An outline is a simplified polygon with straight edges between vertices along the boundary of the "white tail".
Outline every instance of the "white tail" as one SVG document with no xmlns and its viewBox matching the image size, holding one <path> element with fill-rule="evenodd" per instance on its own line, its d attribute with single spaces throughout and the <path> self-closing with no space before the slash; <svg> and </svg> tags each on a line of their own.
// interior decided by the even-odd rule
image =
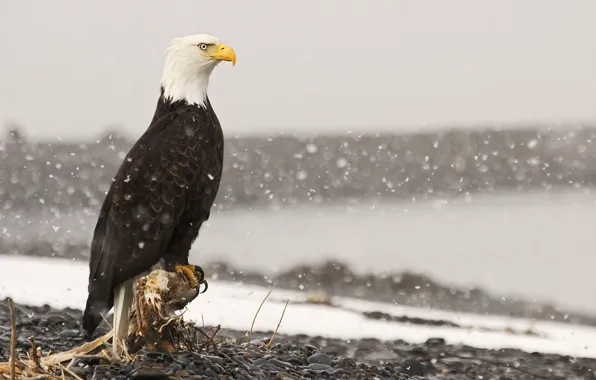
<svg viewBox="0 0 596 380">
<path fill-rule="evenodd" d="M 124 344 L 125 341 L 128 334 L 128 329 L 131 311 L 134 299 L 134 290 L 136 282 L 140 276 L 136 276 L 124 282 L 115 289 L 114 296 L 113 341 L 116 347 L 120 349 L 119 344 Z"/>
<path fill-rule="evenodd" d="M 120 349 L 119 345 L 122 344 L 125 348 L 125 343 L 128 333 L 131 313 L 136 291 L 136 284 L 139 279 L 156 269 L 164 269 L 164 264 L 162 259 L 157 264 L 153 265 L 150 270 L 144 272 L 122 283 L 115 289 L 114 294 L 113 343 L 118 353 Z"/>
<path fill-rule="evenodd" d="M 124 282 L 117 287 L 114 292 L 113 342 L 117 352 L 120 352 L 120 343 L 125 347 L 125 343 L 128 333 L 131 313 L 136 291 L 136 284 L 139 279 L 155 269 L 164 269 L 164 264 L 162 259 L 157 264 L 153 265 L 150 270 L 144 272 Z"/>
</svg>

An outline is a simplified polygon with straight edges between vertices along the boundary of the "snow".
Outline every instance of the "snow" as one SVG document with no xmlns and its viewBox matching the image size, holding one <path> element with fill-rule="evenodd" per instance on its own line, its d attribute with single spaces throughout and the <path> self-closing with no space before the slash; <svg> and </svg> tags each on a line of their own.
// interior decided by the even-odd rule
<svg viewBox="0 0 596 380">
<path fill-rule="evenodd" d="M 318 335 L 326 337 L 345 339 L 376 338 L 382 340 L 402 340 L 412 343 L 423 342 L 430 338 L 444 338 L 449 344 L 462 344 L 483 348 L 517 348 L 530 352 L 538 352 L 596 358 L 596 328 L 544 321 L 535 321 L 516 318 L 458 313 L 409 307 L 342 297 L 332 298 L 334 306 L 298 303 L 307 299 L 308 294 L 304 292 L 275 289 L 262 308 L 255 323 L 254 331 L 271 331 L 275 329 L 280 317 L 286 300 L 290 300 L 279 333 Z M 18 303 L 39 306 L 47 304 L 57 308 L 69 307 L 82 310 L 86 302 L 88 267 L 87 263 L 58 259 L 23 257 L 0 255 L 0 299 L 10 296 Z M 211 280 L 209 290 L 189 305 L 184 318 L 208 325 L 222 324 L 222 327 L 248 331 L 256 311 L 269 290 L 262 287 L 222 281 Z M 405 316 L 453 322 L 463 327 L 426 326 L 368 319 L 361 315 L 362 311 L 377 311 L 397 316 Z M 530 329 L 539 336 L 521 334 L 525 329 Z M 505 332 L 507 328 L 520 333 Z"/>
</svg>

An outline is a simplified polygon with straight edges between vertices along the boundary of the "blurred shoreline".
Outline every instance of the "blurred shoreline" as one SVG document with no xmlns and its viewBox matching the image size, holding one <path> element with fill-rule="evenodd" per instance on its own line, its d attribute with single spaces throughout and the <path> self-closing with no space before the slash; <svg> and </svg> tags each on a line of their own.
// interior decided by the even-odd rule
<svg viewBox="0 0 596 380">
<path fill-rule="evenodd" d="M 411 201 L 504 191 L 522 192 L 531 189 L 556 189 L 592 187 L 596 184 L 596 147 L 592 142 L 596 136 L 596 126 L 571 124 L 553 129 L 541 126 L 518 129 L 453 130 L 403 134 L 351 134 L 332 136 L 227 137 L 225 145 L 224 172 L 215 207 L 220 210 L 268 206 L 281 207 L 298 204 L 357 203 L 364 200 L 389 199 Z M 112 177 L 134 141 L 111 133 L 97 140 L 74 142 L 29 142 L 14 130 L 0 144 L 0 210 L 56 207 L 60 209 L 100 207 Z"/>
</svg>

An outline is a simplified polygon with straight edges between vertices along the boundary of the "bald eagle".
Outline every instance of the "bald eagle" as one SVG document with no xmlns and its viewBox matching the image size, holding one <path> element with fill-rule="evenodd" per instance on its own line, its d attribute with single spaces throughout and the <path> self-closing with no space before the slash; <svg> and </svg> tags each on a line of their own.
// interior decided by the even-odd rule
<svg viewBox="0 0 596 380">
<path fill-rule="evenodd" d="M 153 118 L 148 128 L 128 152 L 111 184 L 100 211 L 92 239 L 90 252 L 88 294 L 83 320 L 84 335 L 89 339 L 107 312 L 114 306 L 114 341 L 126 338 L 134 296 L 134 285 L 138 279 L 152 270 L 159 268 L 183 274 L 190 278 L 194 276 L 204 277 L 204 273 L 188 263 L 189 250 L 197 237 L 201 226 L 208 218 L 220 184 L 223 162 L 224 138 L 220 124 L 207 95 L 210 74 L 220 61 L 228 61 L 235 65 L 236 57 L 234 50 L 212 35 L 200 34 L 173 39 L 167 50 L 162 76 L 159 96 Z M 203 283 L 203 277 L 196 282 Z"/>
</svg>

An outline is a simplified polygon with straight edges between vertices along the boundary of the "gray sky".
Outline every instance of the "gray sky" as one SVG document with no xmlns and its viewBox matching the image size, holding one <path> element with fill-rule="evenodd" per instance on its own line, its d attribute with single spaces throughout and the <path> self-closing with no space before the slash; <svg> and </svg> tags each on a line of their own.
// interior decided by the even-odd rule
<svg viewBox="0 0 596 380">
<path fill-rule="evenodd" d="M 361 1 L 337 0 L 259 0 L 176 1 L 140 0 L 90 2 L 78 0 L 1 0 L 0 5 L 0 126 L 10 119 L 22 122 L 31 138 L 96 136 L 108 123 L 122 124 L 130 136 L 138 136 L 145 130 L 155 107 L 165 47 L 173 36 L 206 32 L 217 36 L 237 50 L 237 67 L 222 63 L 211 79 L 210 96 L 226 133 L 259 133 L 335 131 L 369 128 L 398 129 L 412 126 L 424 128 L 453 123 L 596 119 L 596 22 L 596 0 L 408 0 Z"/>
</svg>

